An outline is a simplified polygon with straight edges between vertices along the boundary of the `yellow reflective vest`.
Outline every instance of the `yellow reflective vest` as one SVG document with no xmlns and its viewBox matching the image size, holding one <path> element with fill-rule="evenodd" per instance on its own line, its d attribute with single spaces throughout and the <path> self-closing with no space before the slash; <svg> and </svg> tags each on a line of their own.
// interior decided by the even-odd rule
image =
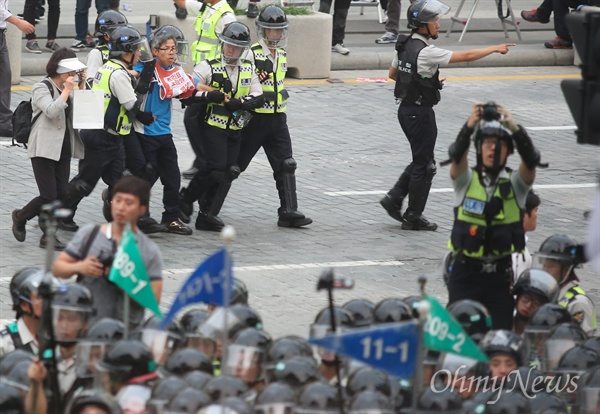
<svg viewBox="0 0 600 414">
<path fill-rule="evenodd" d="M 287 59 L 285 49 L 277 48 L 277 67 L 274 68 L 270 78 L 261 83 L 263 94 L 265 101 L 264 105 L 260 108 L 253 109 L 257 113 L 281 113 L 286 111 L 287 107 L 287 101 L 289 94 L 285 88 L 284 81 L 287 70 Z M 265 63 L 270 60 L 269 55 L 265 55 L 263 47 L 260 43 L 256 43 L 251 48 L 254 54 L 256 68 L 258 72 L 265 69 Z"/>
<path fill-rule="evenodd" d="M 112 93 L 110 86 L 110 78 L 115 71 L 122 70 L 126 72 L 128 76 L 130 76 L 126 69 L 121 65 L 109 59 L 104 65 L 100 67 L 96 73 L 92 89 L 95 90 L 102 90 L 104 93 L 104 130 L 110 129 L 116 132 L 120 135 L 128 135 L 131 131 L 132 124 L 129 118 L 126 114 L 126 108 L 120 104 L 117 98 Z M 133 88 L 133 79 L 132 86 Z"/>
<path fill-rule="evenodd" d="M 224 13 L 235 13 L 227 2 L 221 2 L 221 5 L 214 11 L 212 15 L 208 16 L 209 7 L 206 7 L 197 17 L 195 23 L 195 29 L 198 35 L 198 40 L 192 43 L 192 60 L 196 65 L 202 61 L 213 59 L 218 55 L 218 36 L 216 32 L 216 25 Z"/>
</svg>

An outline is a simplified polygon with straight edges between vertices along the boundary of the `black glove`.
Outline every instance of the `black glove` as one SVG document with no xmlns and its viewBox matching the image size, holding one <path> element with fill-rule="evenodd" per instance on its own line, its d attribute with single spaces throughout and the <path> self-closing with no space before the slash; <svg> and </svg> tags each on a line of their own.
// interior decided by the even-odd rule
<svg viewBox="0 0 600 414">
<path fill-rule="evenodd" d="M 143 112 L 141 111 L 136 114 L 136 119 L 140 121 L 143 124 L 147 126 L 152 124 L 155 120 L 153 115 L 152 112 Z"/>
<path fill-rule="evenodd" d="M 470 139 L 473 129 L 468 127 L 466 123 L 462 128 L 457 137 L 454 143 L 450 145 L 448 152 L 450 160 L 456 164 L 460 163 L 465 153 L 468 149 L 470 144 Z"/>
<path fill-rule="evenodd" d="M 221 103 L 224 101 L 225 97 L 224 93 L 220 91 L 216 90 L 217 91 L 211 91 L 206 93 L 206 98 L 207 98 L 209 102 L 217 103 Z"/>
<path fill-rule="evenodd" d="M 144 63 L 144 68 L 141 73 L 135 90 L 136 94 L 141 95 L 146 94 L 148 91 L 152 80 L 154 76 L 154 72 L 156 63 L 155 59 Z"/>
<path fill-rule="evenodd" d="M 185 8 L 181 8 L 174 4 L 174 5 L 176 9 L 175 15 L 177 19 L 186 19 L 186 18 L 188 14 L 186 9 Z"/>
<path fill-rule="evenodd" d="M 235 98 L 231 98 L 228 102 L 223 105 L 232 113 L 237 111 L 243 109 L 244 105 L 242 101 L 239 99 Z"/>
<path fill-rule="evenodd" d="M 190 106 L 194 104 L 198 103 L 198 101 L 194 93 L 194 95 L 191 96 L 186 98 L 180 99 L 180 102 L 182 106 L 182 108 L 185 108 L 186 106 Z"/>
<path fill-rule="evenodd" d="M 523 161 L 529 170 L 533 170 L 536 166 L 540 165 L 541 155 L 538 149 L 534 146 L 532 141 L 525 130 L 519 125 L 519 129 L 513 135 L 513 140 L 517 148 L 517 150 Z"/>
</svg>

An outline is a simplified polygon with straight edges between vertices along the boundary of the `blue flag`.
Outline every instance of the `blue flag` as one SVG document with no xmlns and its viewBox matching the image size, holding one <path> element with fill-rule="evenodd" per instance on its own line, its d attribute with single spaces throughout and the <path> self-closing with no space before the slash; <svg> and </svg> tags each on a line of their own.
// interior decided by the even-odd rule
<svg viewBox="0 0 600 414">
<path fill-rule="evenodd" d="M 411 379 L 414 374 L 418 343 L 418 329 L 415 322 L 396 323 L 380 325 L 374 328 L 361 329 L 338 335 L 330 335 L 320 338 L 308 339 L 311 343 L 339 354 L 362 362 L 403 379 Z"/>
<path fill-rule="evenodd" d="M 225 263 L 227 251 L 223 248 L 212 255 L 199 265 L 182 286 L 169 311 L 162 321 L 161 326 L 166 327 L 176 314 L 180 310 L 186 306 L 196 303 L 208 303 L 220 306 L 224 306 L 224 290 L 226 278 L 230 275 L 229 286 L 229 298 L 231 295 L 233 285 L 232 268 L 232 260 L 229 261 L 230 265 L 229 272 L 225 268 Z"/>
</svg>

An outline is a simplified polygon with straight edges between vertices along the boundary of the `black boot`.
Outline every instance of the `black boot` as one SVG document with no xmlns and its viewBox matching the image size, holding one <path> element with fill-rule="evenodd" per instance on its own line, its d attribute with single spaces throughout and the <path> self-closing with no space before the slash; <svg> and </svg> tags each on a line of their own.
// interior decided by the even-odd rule
<svg viewBox="0 0 600 414">
<path fill-rule="evenodd" d="M 423 180 L 418 182 L 410 182 L 409 191 L 409 204 L 407 209 L 403 216 L 404 221 L 401 228 L 405 230 L 420 230 L 435 231 L 437 228 L 437 224 L 428 221 L 422 214 L 426 205 L 430 189 L 432 184 L 431 180 Z"/>
<path fill-rule="evenodd" d="M 55 235 L 54 237 L 54 250 L 57 251 L 63 251 L 66 247 L 66 245 L 59 240 Z M 43 249 L 46 249 L 48 244 L 48 239 L 46 233 L 42 233 L 44 234 L 42 235 L 39 243 L 39 247 Z"/>
<path fill-rule="evenodd" d="M 12 232 L 16 240 L 20 242 L 24 242 L 26 238 L 26 225 L 27 221 L 19 219 L 18 216 L 20 210 L 13 210 L 12 215 Z"/>
<path fill-rule="evenodd" d="M 181 174 L 184 179 L 189 179 L 190 181 L 199 170 L 194 166 L 193 166 L 187 170 L 182 171 Z"/>
<path fill-rule="evenodd" d="M 103 190 L 101 194 L 101 196 L 103 203 L 102 212 L 105 219 L 109 224 L 112 221 L 113 217 L 112 218 L 111 203 L 111 197 L 109 189 L 108 188 L 104 190 Z"/>
<path fill-rule="evenodd" d="M 298 210 L 295 173 L 296 167 L 296 162 L 292 157 L 283 161 L 283 165 L 281 177 L 275 181 L 278 190 L 281 206 L 278 210 L 278 220 L 277 224 L 279 227 L 294 228 L 300 228 L 308 225 L 312 223 L 312 219 L 308 218 Z"/>
<path fill-rule="evenodd" d="M 194 202 L 193 198 L 187 188 L 182 188 L 180 191 L 180 218 L 187 218 L 188 222 L 190 221 L 190 217 L 193 213 L 194 208 L 193 207 Z"/>
<path fill-rule="evenodd" d="M 198 230 L 212 231 L 216 232 L 220 232 L 224 227 L 224 223 L 219 217 L 210 215 L 206 213 L 200 212 L 197 217 L 195 224 L 195 228 Z"/>
<path fill-rule="evenodd" d="M 147 212 L 137 220 L 137 226 L 143 233 L 148 234 L 153 234 L 165 231 L 166 229 L 164 225 L 160 223 L 158 223 L 155 219 L 151 218 L 148 212 Z"/>
<path fill-rule="evenodd" d="M 399 178 L 393 188 L 389 191 L 387 195 L 380 200 L 381 205 L 391 217 L 400 222 L 404 222 L 402 215 L 402 204 L 409 191 L 410 174 L 405 170 Z"/>
<path fill-rule="evenodd" d="M 221 182 L 215 184 L 205 192 L 203 197 L 200 200 L 200 205 L 201 211 L 198 216 L 195 225 L 197 230 L 221 231 L 224 226 L 224 222 L 218 217 L 218 215 L 223 205 L 227 195 L 231 187 L 232 182 L 239 177 L 240 173 L 239 167 L 235 166 L 231 166 L 228 170 Z"/>
</svg>

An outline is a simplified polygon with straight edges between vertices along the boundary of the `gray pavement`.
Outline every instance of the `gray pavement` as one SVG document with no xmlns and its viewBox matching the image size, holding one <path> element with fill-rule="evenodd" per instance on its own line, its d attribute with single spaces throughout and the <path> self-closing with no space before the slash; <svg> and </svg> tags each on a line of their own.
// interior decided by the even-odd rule
<svg viewBox="0 0 600 414">
<path fill-rule="evenodd" d="M 453 51 L 465 50 L 477 47 L 502 43 L 517 43 L 507 56 L 494 55 L 479 61 L 461 65 L 470 67 L 509 66 L 563 66 L 573 64 L 573 50 L 550 50 L 543 47 L 544 41 L 554 38 L 553 24 L 540 24 L 525 22 L 520 16 L 521 9 L 533 9 L 539 5 L 538 0 L 525 0 L 514 4 L 514 9 L 522 34 L 522 40 L 518 40 L 515 30 L 508 30 L 509 37 L 505 39 L 494 2 L 480 2 L 465 36 L 462 42 L 458 42 L 462 26 L 456 24 L 452 34 L 447 38 L 445 32 L 450 24 L 449 16 L 454 14 L 460 4 L 460 0 L 447 0 L 446 3 L 452 7 L 451 12 L 442 19 L 442 33 L 435 44 Z M 360 14 L 361 6 L 352 6 L 348 14 L 345 43 L 352 52 L 346 56 L 333 53 L 331 70 L 364 70 L 387 69 L 393 57 L 393 45 L 376 45 L 375 40 L 385 32 L 385 26 L 378 22 L 377 7 L 364 7 L 364 15 Z M 144 32 L 148 14 L 174 10 L 170 0 L 152 0 L 146 1 L 134 0 L 125 2 L 131 5 L 132 10 L 124 13 L 132 25 Z M 70 46 L 74 37 L 74 15 L 75 1 L 61 3 L 61 19 L 58 31 L 59 45 Z M 23 39 L 22 76 L 41 75 L 45 73 L 45 66 L 50 53 L 35 55 L 25 52 Z M 45 39 L 47 32 L 46 20 L 42 20 L 37 26 L 36 32 L 39 39 Z M 407 33 L 405 15 L 408 2 L 403 2 L 400 25 L 401 32 Z M 10 2 L 12 13 L 22 12 L 23 0 Z M 89 25 L 92 30 L 96 15 L 93 6 L 89 15 Z M 460 16 L 466 16 L 473 3 L 466 1 Z M 79 52 L 81 59 L 87 52 Z M 45 43 L 39 42 L 42 49 Z"/>
<path fill-rule="evenodd" d="M 375 301 L 392 296 L 401 297 L 418 292 L 417 279 L 422 274 L 428 276 L 427 290 L 444 302 L 447 296 L 437 267 L 444 254 L 452 222 L 452 192 L 447 168 L 439 168 L 426 210 L 427 217 L 440 225 L 436 232 L 406 232 L 380 208 L 378 200 L 393 184 L 410 158 L 409 146 L 397 123 L 392 83 L 357 82 L 357 78 L 386 78 L 387 71 L 341 71 L 331 75 L 346 82 L 333 84 L 322 81 L 295 81 L 288 84 L 291 96 L 288 118 L 298 165 L 298 196 L 301 210 L 314 219 L 314 224 L 303 230 L 281 229 L 276 226 L 277 196 L 269 165 L 263 153 L 259 153 L 249 168 L 234 184 L 221 213 L 223 220 L 236 228 L 238 238 L 232 247 L 236 275 L 250 287 L 250 302 L 263 316 L 265 328 L 274 335 L 293 334 L 308 335 L 308 325 L 326 302 L 325 294 L 315 291 L 317 277 L 327 266 L 335 266 L 337 274 L 356 279 L 355 290 L 335 293 L 338 304 L 355 297 L 365 297 Z M 510 108 L 518 121 L 527 127 L 550 167 L 539 171 L 536 181 L 538 192 L 542 200 L 537 231 L 529 235 L 529 249 L 534 252 L 544 239 L 553 233 L 566 233 L 581 241 L 585 238 L 586 224 L 581 215 L 590 207 L 600 159 L 600 147 L 578 146 L 572 128 L 574 124 L 559 87 L 561 78 L 579 76 L 575 67 L 544 67 L 539 68 L 464 68 L 443 70 L 442 76 L 448 77 L 441 102 L 436 109 L 439 131 L 436 158 L 442 160 L 475 101 L 497 100 Z M 10 211 L 21 207 L 38 193 L 25 150 L 3 141 L 0 150 L 0 319 L 12 318 L 7 282 L 20 267 L 44 264 L 44 253 L 38 246 L 40 234 L 36 219 L 29 222 L 26 242 L 18 243 L 12 237 Z M 164 234 L 152 236 L 162 250 L 166 266 L 163 306 L 168 306 L 181 283 L 204 258 L 222 244 L 219 234 L 195 231 L 190 237 Z M 181 169 L 189 168 L 193 158 L 182 123 L 183 111 L 176 104 L 172 123 Z M 101 222 L 100 185 L 81 204 L 76 217 L 77 223 Z M 585 266 L 579 273 L 584 287 L 600 306 L 600 279 Z M 29 97 L 28 87 L 41 77 L 26 77 L 22 86 L 13 88 L 12 106 Z M 161 212 L 161 187 L 159 183 L 154 189 L 150 212 L 158 218 Z M 60 240 L 68 241 L 73 234 L 59 231 Z M 515 155 L 508 164 L 515 167 L 518 159 Z M 72 175 L 77 171 L 73 162 Z"/>
</svg>

